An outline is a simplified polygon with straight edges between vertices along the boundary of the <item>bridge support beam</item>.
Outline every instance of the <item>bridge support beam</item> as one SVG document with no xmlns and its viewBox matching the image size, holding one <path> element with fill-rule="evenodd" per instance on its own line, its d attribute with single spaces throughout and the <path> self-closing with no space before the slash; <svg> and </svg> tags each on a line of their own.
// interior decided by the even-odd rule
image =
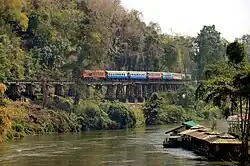
<svg viewBox="0 0 250 166">
<path fill-rule="evenodd" d="M 135 96 L 138 102 L 144 102 L 143 92 L 143 88 L 142 84 L 136 84 L 135 91 Z"/>
<path fill-rule="evenodd" d="M 116 99 L 117 99 L 121 102 L 126 102 L 126 99 L 124 93 L 124 85 L 120 84 L 118 84 L 116 90 Z"/>
<path fill-rule="evenodd" d="M 155 86 L 155 92 L 158 92 L 156 93 L 160 92 L 160 84 L 157 83 Z"/>
<path fill-rule="evenodd" d="M 164 86 L 163 91 L 164 92 L 168 92 L 168 89 L 167 84 L 162 85 Z"/>
<path fill-rule="evenodd" d="M 148 85 L 146 84 L 142 84 L 142 95 L 145 100 L 149 99 L 148 98 L 148 92 L 147 94 Z"/>
<path fill-rule="evenodd" d="M 54 94 L 58 96 L 64 97 L 64 88 L 62 84 L 56 84 L 55 87 L 55 93 Z"/>
<path fill-rule="evenodd" d="M 85 89 L 84 93 L 84 97 L 88 98 L 93 95 L 102 98 L 104 95 L 106 99 L 113 101 L 117 99 L 122 102 L 126 101 L 133 102 L 142 102 L 146 99 L 150 98 L 154 92 L 162 92 L 173 91 L 177 90 L 182 87 L 182 82 L 168 82 L 146 81 L 142 83 L 134 85 L 135 81 L 129 81 L 122 84 L 126 85 L 122 85 L 118 81 L 111 85 L 112 82 L 108 81 L 101 82 L 95 81 L 91 82 L 83 81 L 84 89 Z M 23 95 L 30 98 L 31 100 L 35 99 L 37 93 L 40 93 L 36 91 L 36 86 L 30 82 L 12 82 L 6 93 L 11 99 L 15 100 L 20 99 Z M 76 91 L 75 86 L 73 82 L 62 82 L 58 81 L 52 82 L 44 80 L 45 81 L 39 81 L 35 83 L 40 85 L 41 91 L 43 94 L 43 85 L 41 84 L 46 84 L 48 91 L 47 95 L 49 95 L 49 89 L 48 84 L 53 85 L 55 89 L 53 94 L 64 97 L 66 95 L 72 97 L 76 95 Z M 108 87 L 107 88 L 106 94 L 102 94 L 102 84 Z M 25 87 L 25 92 L 23 92 L 23 84 Z M 93 93 L 91 87 L 95 88 Z M 66 90 L 67 94 L 64 94 L 64 90 Z"/>
<path fill-rule="evenodd" d="M 172 87 L 171 84 L 167 84 L 167 91 L 172 91 Z"/>
<path fill-rule="evenodd" d="M 34 100 L 36 96 L 35 93 L 35 84 L 30 83 L 32 84 L 27 84 L 25 88 L 25 93 L 24 94 L 25 96 L 31 98 L 29 99 Z"/>
<path fill-rule="evenodd" d="M 44 108 L 47 106 L 48 102 L 48 96 L 50 96 L 50 88 L 49 90 L 50 85 L 46 83 L 48 82 L 43 81 L 41 89 L 43 96 L 43 103 L 42 104 Z"/>
<path fill-rule="evenodd" d="M 20 97 L 21 95 L 20 91 L 20 87 L 18 83 L 16 84 L 11 84 L 9 88 L 8 89 L 9 98 L 13 100 L 13 101 L 17 101 Z"/>
<path fill-rule="evenodd" d="M 149 95 L 149 99 L 155 91 L 155 85 L 153 84 L 149 84 L 149 88 L 150 86 L 148 93 Z"/>
<path fill-rule="evenodd" d="M 116 100 L 115 99 L 115 85 L 107 85 L 107 90 L 105 95 L 105 99 L 112 101 Z"/>
<path fill-rule="evenodd" d="M 164 84 L 160 84 L 159 86 L 159 90 L 160 92 L 164 92 Z"/>
<path fill-rule="evenodd" d="M 137 100 L 135 96 L 135 86 L 131 84 L 128 84 L 126 87 L 126 98 L 129 102 L 133 103 L 138 101 Z"/>
<path fill-rule="evenodd" d="M 91 87 L 90 84 L 87 84 L 85 87 L 85 91 L 86 97 L 87 99 L 91 97 L 90 90 Z"/>
<path fill-rule="evenodd" d="M 69 97 L 73 97 L 75 93 L 75 89 L 73 85 L 70 85 L 68 89 L 67 97 L 68 96 Z"/>
<path fill-rule="evenodd" d="M 103 88 L 102 85 L 98 84 L 99 85 L 95 85 L 94 96 L 96 97 L 100 97 L 100 99 L 103 93 L 103 89 L 102 91 Z"/>
</svg>

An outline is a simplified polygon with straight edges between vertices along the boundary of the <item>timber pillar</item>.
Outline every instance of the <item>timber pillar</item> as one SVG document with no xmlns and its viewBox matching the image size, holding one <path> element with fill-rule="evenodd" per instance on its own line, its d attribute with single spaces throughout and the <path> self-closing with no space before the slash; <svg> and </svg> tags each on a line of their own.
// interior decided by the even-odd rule
<svg viewBox="0 0 250 166">
<path fill-rule="evenodd" d="M 160 92 L 160 84 L 155 84 L 155 92 L 158 92 L 156 93 Z"/>
<path fill-rule="evenodd" d="M 149 89 L 148 91 L 149 99 L 152 95 L 156 90 L 155 85 L 153 84 L 149 84 Z"/>
<path fill-rule="evenodd" d="M 143 98 L 147 100 L 148 99 L 147 88 L 148 90 L 147 84 L 142 84 L 142 94 Z"/>
<path fill-rule="evenodd" d="M 137 100 L 135 96 L 135 85 L 129 84 L 126 86 L 126 99 L 129 100 L 127 101 L 132 103 L 137 102 Z"/>
<path fill-rule="evenodd" d="M 102 91 L 103 88 L 102 85 L 98 84 L 99 85 L 95 85 L 95 87 L 94 96 L 98 96 L 102 95 L 103 92 Z"/>
<path fill-rule="evenodd" d="M 41 92 L 42 94 L 47 93 L 48 96 L 50 93 L 49 89 L 50 85 L 46 82 L 43 82 L 41 86 Z"/>
<path fill-rule="evenodd" d="M 167 84 L 163 84 L 163 92 L 168 92 Z"/>
<path fill-rule="evenodd" d="M 50 96 L 49 83 L 48 85 L 46 81 L 44 81 L 43 80 L 41 89 L 43 96 L 43 100 L 42 104 L 44 108 L 47 106 L 48 102 L 48 96 Z"/>
<path fill-rule="evenodd" d="M 86 98 L 90 98 L 91 96 L 90 90 L 91 86 L 92 85 L 88 84 L 85 86 L 85 90 Z"/>
<path fill-rule="evenodd" d="M 171 84 L 167 84 L 167 91 L 172 91 L 172 87 Z"/>
<path fill-rule="evenodd" d="M 107 91 L 106 89 L 105 99 L 112 101 L 116 100 L 115 99 L 115 85 L 107 85 Z"/>
<path fill-rule="evenodd" d="M 63 84 L 56 84 L 55 87 L 55 93 L 54 94 L 58 96 L 64 97 L 65 96 L 64 93 L 64 89 Z"/>
<path fill-rule="evenodd" d="M 117 99 L 121 102 L 126 102 L 126 100 L 124 92 L 124 85 L 120 84 L 118 84 L 116 90 L 116 99 Z"/>
<path fill-rule="evenodd" d="M 9 98 L 13 100 L 14 101 L 18 100 L 19 99 L 21 95 L 20 90 L 20 86 L 17 82 L 16 84 L 11 84 L 9 88 L 8 89 Z"/>
<path fill-rule="evenodd" d="M 32 100 L 34 100 L 36 98 L 35 91 L 35 87 L 36 89 L 35 84 L 31 83 L 32 84 L 27 84 L 25 88 L 25 93 L 23 94 L 27 97 L 28 97 Z"/>
<path fill-rule="evenodd" d="M 68 89 L 67 97 L 68 96 L 69 97 L 73 97 L 75 93 L 75 89 L 73 85 L 70 85 Z"/>
<path fill-rule="evenodd" d="M 136 98 L 138 102 L 144 102 L 143 92 L 143 88 L 142 84 L 136 84 L 134 92 L 135 92 L 135 98 Z"/>
</svg>

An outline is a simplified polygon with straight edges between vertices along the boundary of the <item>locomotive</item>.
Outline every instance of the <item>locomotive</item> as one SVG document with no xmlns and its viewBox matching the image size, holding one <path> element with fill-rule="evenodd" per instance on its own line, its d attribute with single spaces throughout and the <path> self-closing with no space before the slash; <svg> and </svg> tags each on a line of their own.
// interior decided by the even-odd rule
<svg viewBox="0 0 250 166">
<path fill-rule="evenodd" d="M 136 71 L 121 71 L 101 70 L 83 70 L 81 75 L 82 79 L 89 80 L 189 80 L 191 79 L 191 75 L 190 74 L 186 74 L 165 72 L 156 72 Z"/>
</svg>

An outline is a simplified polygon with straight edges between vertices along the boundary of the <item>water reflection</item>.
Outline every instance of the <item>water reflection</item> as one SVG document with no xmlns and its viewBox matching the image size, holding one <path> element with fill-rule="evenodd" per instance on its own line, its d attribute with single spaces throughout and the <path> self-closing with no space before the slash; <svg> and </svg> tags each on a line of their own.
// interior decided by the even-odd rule
<svg viewBox="0 0 250 166">
<path fill-rule="evenodd" d="M 77 166 L 153 166 L 163 166 L 172 165 L 176 166 L 191 165 L 225 165 L 225 163 L 214 163 L 205 161 L 202 157 L 196 155 L 191 152 L 180 149 L 162 149 L 162 143 L 164 136 L 164 131 L 165 131 L 178 125 L 168 125 L 166 126 L 162 126 L 123 131 L 95 131 L 79 134 L 73 133 L 57 135 L 41 136 L 27 137 L 23 140 L 6 143 L 0 146 L 0 165 L 3 166 Z"/>
</svg>

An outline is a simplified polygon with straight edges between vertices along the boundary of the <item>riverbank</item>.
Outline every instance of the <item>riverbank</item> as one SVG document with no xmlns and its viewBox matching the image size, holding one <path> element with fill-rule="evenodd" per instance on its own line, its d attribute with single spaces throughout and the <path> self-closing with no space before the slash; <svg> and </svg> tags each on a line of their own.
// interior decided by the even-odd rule
<svg viewBox="0 0 250 166">
<path fill-rule="evenodd" d="M 153 97 L 145 103 L 130 103 L 108 102 L 104 102 L 93 100 L 81 100 L 78 105 L 73 105 L 73 99 L 69 98 L 64 98 L 56 96 L 52 96 L 48 98 L 48 104 L 46 109 L 44 109 L 40 106 L 41 102 L 39 99 L 35 102 L 16 102 L 8 100 L 5 101 L 5 105 L 0 107 L 0 142 L 23 137 L 26 135 L 43 134 L 55 132 L 59 133 L 72 132 L 77 132 L 91 130 L 107 130 L 124 129 L 141 127 L 146 125 L 169 124 L 182 122 L 186 120 L 191 120 L 200 121 L 206 119 L 204 113 L 190 109 L 184 108 L 180 105 L 176 105 L 173 103 L 165 102 L 168 100 L 164 98 Z M 206 111 L 210 111 L 210 109 Z"/>
<path fill-rule="evenodd" d="M 62 133 L 67 132 L 77 132 L 89 130 L 107 129 L 111 130 L 114 129 L 118 129 L 133 128 L 145 125 L 145 121 L 142 110 L 137 107 L 127 107 L 123 104 L 117 103 L 104 103 L 100 104 L 88 102 L 89 103 L 82 103 L 78 106 L 74 107 L 70 113 L 64 110 L 60 110 L 44 109 L 41 106 L 29 103 L 30 102 L 20 102 L 6 101 L 5 105 L 0 107 L 0 142 L 24 137 L 25 135 L 44 134 L 54 132 Z"/>
</svg>

